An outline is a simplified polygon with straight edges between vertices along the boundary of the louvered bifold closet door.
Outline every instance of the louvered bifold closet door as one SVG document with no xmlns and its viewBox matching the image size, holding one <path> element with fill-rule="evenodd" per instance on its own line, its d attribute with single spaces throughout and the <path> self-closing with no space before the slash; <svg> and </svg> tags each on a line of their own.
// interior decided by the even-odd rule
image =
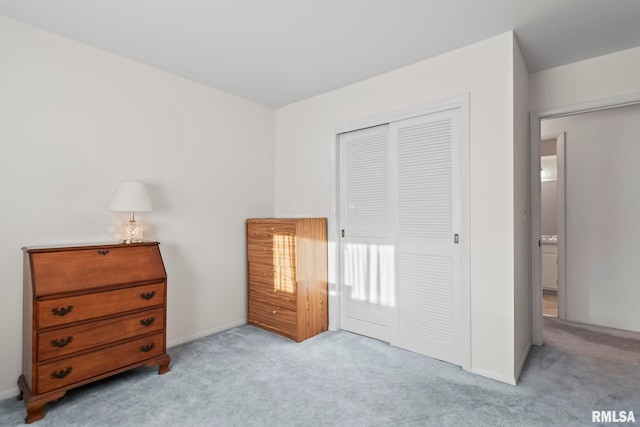
<svg viewBox="0 0 640 427">
<path fill-rule="evenodd" d="M 390 215 L 389 159 L 388 126 L 384 125 L 340 135 L 340 206 L 341 242 L 340 252 L 341 260 L 341 327 L 347 330 L 389 342 L 388 328 L 389 306 L 393 303 L 394 257 L 393 248 L 391 244 Z"/>
<path fill-rule="evenodd" d="M 391 157 L 395 159 L 392 176 L 394 216 L 397 220 L 396 257 L 396 303 L 391 318 L 391 344 L 460 365 L 461 361 L 460 264 L 460 246 L 454 242 L 454 234 L 459 232 L 461 192 L 460 187 L 459 121 L 460 109 L 454 109 L 396 122 L 390 124 Z"/>
</svg>

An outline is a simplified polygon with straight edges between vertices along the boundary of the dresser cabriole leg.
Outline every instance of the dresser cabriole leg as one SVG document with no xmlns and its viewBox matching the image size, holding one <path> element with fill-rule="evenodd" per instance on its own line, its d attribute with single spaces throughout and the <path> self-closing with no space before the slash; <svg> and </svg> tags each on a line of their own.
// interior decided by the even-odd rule
<svg viewBox="0 0 640 427">
<path fill-rule="evenodd" d="M 170 358 L 167 354 L 166 357 L 162 359 L 159 363 L 159 375 L 162 375 L 170 371 L 169 365 L 170 363 Z"/>
<path fill-rule="evenodd" d="M 170 369 L 168 365 L 170 364 L 168 363 L 164 363 L 166 364 L 160 364 L 159 367 L 159 375 L 162 375 L 168 372 L 169 372 Z"/>
<path fill-rule="evenodd" d="M 24 399 L 24 392 L 26 385 L 26 381 L 24 377 L 24 375 L 20 375 L 19 380 L 18 378 L 17 384 L 19 389 L 19 393 L 16 400 L 20 401 Z"/>
<path fill-rule="evenodd" d="M 28 424 L 43 419 L 45 415 L 44 408 L 47 403 L 56 401 L 63 397 L 66 393 L 66 390 L 57 390 L 34 396 L 31 391 L 23 374 L 18 380 L 18 384 L 20 392 L 19 397 L 18 395 L 19 400 L 24 400 L 25 407 L 27 412 L 27 415 L 24 422 Z"/>
<path fill-rule="evenodd" d="M 25 419 L 25 423 L 28 424 L 40 420 L 44 418 L 44 410 L 45 402 L 40 402 L 32 404 L 26 404 L 27 414 Z"/>
<path fill-rule="evenodd" d="M 43 419 L 45 416 L 44 408 L 47 403 L 56 401 L 63 397 L 66 393 L 66 391 L 57 391 L 36 397 L 29 397 L 28 392 L 25 398 L 25 406 L 27 411 L 27 415 L 24 422 L 28 424 Z"/>
</svg>

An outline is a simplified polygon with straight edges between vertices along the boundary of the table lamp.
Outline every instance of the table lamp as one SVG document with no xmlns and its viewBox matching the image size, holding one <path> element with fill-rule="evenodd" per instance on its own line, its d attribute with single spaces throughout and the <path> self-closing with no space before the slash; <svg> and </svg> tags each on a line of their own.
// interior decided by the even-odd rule
<svg viewBox="0 0 640 427">
<path fill-rule="evenodd" d="M 109 207 L 109 211 L 126 212 L 131 212 L 130 220 L 122 224 L 121 233 L 121 241 L 124 243 L 139 243 L 143 241 L 143 230 L 142 225 L 135 220 L 135 212 L 143 212 L 152 211 L 153 207 L 144 182 L 136 181 L 121 181 L 118 186 L 114 196 Z"/>
</svg>

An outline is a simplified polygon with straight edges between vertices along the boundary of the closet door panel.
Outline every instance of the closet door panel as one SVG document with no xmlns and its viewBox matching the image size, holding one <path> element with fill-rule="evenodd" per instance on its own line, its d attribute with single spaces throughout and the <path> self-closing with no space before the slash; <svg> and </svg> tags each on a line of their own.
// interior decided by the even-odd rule
<svg viewBox="0 0 640 427">
<path fill-rule="evenodd" d="M 462 278 L 461 249 L 455 238 L 462 231 L 463 185 L 462 176 L 462 108 L 453 107 L 379 126 L 340 135 L 340 242 L 341 328 L 389 342 L 393 345 L 456 364 L 462 365 Z"/>
<path fill-rule="evenodd" d="M 426 242 L 440 240 L 449 240 L 452 233 L 452 159 L 451 144 L 452 134 L 451 118 L 443 117 L 436 119 L 429 116 L 423 117 L 394 124 L 398 169 L 398 206 L 399 238 L 403 240 L 422 240 Z"/>
<path fill-rule="evenodd" d="M 342 297 L 341 324 L 343 329 L 388 341 L 388 308 L 393 291 L 393 248 L 390 244 L 389 169 L 388 126 L 385 125 L 344 134 L 340 136 L 341 194 L 340 206 L 341 210 L 341 271 Z"/>
<path fill-rule="evenodd" d="M 393 331 L 391 344 L 456 364 L 460 364 L 460 327 L 459 284 L 457 273 L 460 265 L 458 245 L 454 242 L 459 220 L 456 209 L 460 195 L 456 178 L 460 173 L 456 146 L 457 130 L 457 110 L 450 110 L 392 123 L 390 127 L 391 155 L 398 160 L 395 189 L 398 229 L 396 245 L 397 276 L 396 293 L 397 304 L 393 312 Z"/>
</svg>

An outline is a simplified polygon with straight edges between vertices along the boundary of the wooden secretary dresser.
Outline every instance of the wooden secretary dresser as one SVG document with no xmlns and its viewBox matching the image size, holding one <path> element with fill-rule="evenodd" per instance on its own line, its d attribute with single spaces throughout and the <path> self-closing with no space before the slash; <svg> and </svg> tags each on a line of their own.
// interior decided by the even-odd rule
<svg viewBox="0 0 640 427">
<path fill-rule="evenodd" d="M 26 423 L 44 418 L 44 405 L 61 397 L 70 389 L 143 365 L 151 366 L 159 365 L 159 373 L 164 375 L 169 369 L 170 358 L 166 352 L 166 275 L 158 244 L 153 242 L 134 244 L 116 244 L 66 247 L 24 248 L 24 271 L 23 372 L 18 381 L 20 392 L 19 399 L 24 399 L 27 411 Z"/>
<path fill-rule="evenodd" d="M 247 219 L 248 291 L 248 323 L 288 337 L 299 342 L 327 330 L 328 323 L 327 300 L 327 227 L 325 218 L 307 218 L 303 219 Z"/>
</svg>

